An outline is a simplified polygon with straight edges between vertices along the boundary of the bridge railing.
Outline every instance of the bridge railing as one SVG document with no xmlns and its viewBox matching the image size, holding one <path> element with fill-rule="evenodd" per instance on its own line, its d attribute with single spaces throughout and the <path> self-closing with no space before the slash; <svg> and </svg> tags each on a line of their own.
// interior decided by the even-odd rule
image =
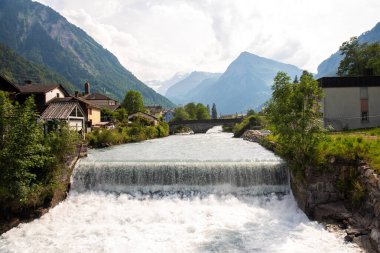
<svg viewBox="0 0 380 253">
<path fill-rule="evenodd" d="M 175 121 L 168 123 L 171 125 L 192 124 L 203 123 L 218 124 L 218 123 L 222 124 L 229 123 L 238 123 L 242 122 L 243 118 L 241 117 L 237 117 L 239 118 L 222 119 L 218 119 L 200 120 L 191 120 Z"/>
</svg>

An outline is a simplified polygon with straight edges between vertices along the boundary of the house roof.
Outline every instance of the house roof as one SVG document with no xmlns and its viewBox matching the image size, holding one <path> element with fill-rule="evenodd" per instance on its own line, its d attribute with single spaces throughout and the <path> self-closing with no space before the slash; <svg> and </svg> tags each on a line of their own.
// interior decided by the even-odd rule
<svg viewBox="0 0 380 253">
<path fill-rule="evenodd" d="M 84 95 L 83 98 L 87 100 L 111 100 L 116 101 L 116 100 L 109 97 L 103 94 L 99 93 L 89 93 L 91 94 Z"/>
<path fill-rule="evenodd" d="M 318 79 L 318 80 L 320 87 L 325 88 L 349 87 L 380 87 L 380 76 L 357 76 L 355 77 L 325 77 Z"/>
<path fill-rule="evenodd" d="M 59 84 L 27 84 L 23 85 L 16 85 L 16 86 L 20 91 L 22 93 L 46 93 L 56 88 L 60 88 L 66 96 L 69 96 L 69 93 L 65 90 L 63 86 Z"/>
<path fill-rule="evenodd" d="M 112 111 L 114 111 L 120 107 L 120 105 L 97 105 L 101 108 L 104 109 L 108 109 Z"/>
<path fill-rule="evenodd" d="M 133 114 L 129 116 L 128 115 L 128 119 L 129 119 L 140 116 L 141 117 L 147 118 L 153 121 L 159 120 L 154 116 L 143 112 L 137 112 Z"/>
<path fill-rule="evenodd" d="M 73 110 L 77 107 L 79 108 L 79 104 L 76 102 L 53 102 L 55 103 L 50 103 L 49 105 L 42 114 L 41 118 L 46 120 L 49 119 L 67 119 L 70 115 Z"/>
<path fill-rule="evenodd" d="M 0 76 L 0 90 L 1 90 L 9 92 L 20 92 L 20 90 L 15 86 L 17 85 L 15 85 L 5 77 L 1 75 Z"/>
<path fill-rule="evenodd" d="M 101 107 L 95 104 L 91 103 L 92 102 L 87 100 L 80 97 L 76 97 L 68 96 L 70 97 L 59 98 L 55 98 L 48 102 L 50 105 L 50 103 L 67 102 L 71 101 L 74 102 L 76 101 L 81 102 L 89 106 L 94 108 L 101 109 Z"/>
</svg>

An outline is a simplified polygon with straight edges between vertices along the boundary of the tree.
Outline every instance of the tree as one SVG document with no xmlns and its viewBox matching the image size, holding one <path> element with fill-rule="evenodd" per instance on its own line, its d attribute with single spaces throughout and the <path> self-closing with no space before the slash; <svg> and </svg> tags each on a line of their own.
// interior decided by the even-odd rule
<svg viewBox="0 0 380 253">
<path fill-rule="evenodd" d="M 340 48 L 341 54 L 344 55 L 344 59 L 340 63 L 337 74 L 340 76 L 358 76 L 365 75 L 370 68 L 372 70 L 374 75 L 380 75 L 380 43 L 364 43 L 360 44 L 357 37 L 353 37 L 348 41 L 344 42 Z"/>
<path fill-rule="evenodd" d="M 48 167 L 53 163 L 55 159 L 45 141 L 43 134 L 43 128 L 37 120 L 33 97 L 27 99 L 23 106 L 17 104 L 13 105 L 5 93 L 0 92 L 0 115 L 5 117 L 1 119 L 2 142 L 0 152 L 0 197 L 14 200 L 22 202 L 26 202 L 29 196 L 36 192 L 41 182 L 48 180 L 49 172 Z"/>
<path fill-rule="evenodd" d="M 198 103 L 196 106 L 196 117 L 198 120 L 209 119 L 210 119 L 210 115 L 208 110 L 206 109 L 208 108 L 203 105 L 204 104 Z"/>
<path fill-rule="evenodd" d="M 251 116 L 256 115 L 256 113 L 253 109 L 249 109 L 247 112 L 246 116 L 248 117 Z"/>
<path fill-rule="evenodd" d="M 174 116 L 173 121 L 178 121 L 189 120 L 190 118 L 190 117 L 186 110 L 182 107 L 177 107 L 179 108 L 175 108 L 173 115 Z"/>
<path fill-rule="evenodd" d="M 211 112 L 212 116 L 211 114 L 212 119 L 217 119 L 217 111 L 215 103 L 213 103 L 212 108 L 212 114 Z"/>
<path fill-rule="evenodd" d="M 209 104 L 207 104 L 207 110 L 209 114 L 210 116 L 211 114 L 211 113 Z"/>
<path fill-rule="evenodd" d="M 296 75 L 293 81 L 293 83 L 299 83 L 298 76 Z"/>
<path fill-rule="evenodd" d="M 143 99 L 140 92 L 133 90 L 131 90 L 127 92 L 123 101 L 121 107 L 125 108 L 130 115 L 137 112 L 145 110 L 144 109 Z"/>
<path fill-rule="evenodd" d="M 189 119 L 193 120 L 197 119 L 197 109 L 195 103 L 188 103 L 184 108 L 188 114 L 189 115 Z"/>
<path fill-rule="evenodd" d="M 318 82 L 314 80 L 312 74 L 304 72 L 300 79 L 300 83 L 291 83 L 290 78 L 285 72 L 279 72 L 275 78 L 274 83 L 272 87 L 273 93 L 272 97 L 268 105 L 268 116 L 270 121 L 274 127 L 274 133 L 278 135 L 278 143 L 280 148 L 280 152 L 291 161 L 291 165 L 295 165 L 296 168 L 303 168 L 314 159 L 317 149 L 318 144 L 324 136 L 324 131 L 321 120 L 320 107 L 319 103 L 322 98 L 322 89 L 318 86 Z"/>
</svg>

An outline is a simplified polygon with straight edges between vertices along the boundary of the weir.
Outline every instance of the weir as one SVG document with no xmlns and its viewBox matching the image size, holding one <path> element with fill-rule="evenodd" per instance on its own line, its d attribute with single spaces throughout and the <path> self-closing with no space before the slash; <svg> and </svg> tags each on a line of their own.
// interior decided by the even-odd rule
<svg viewBox="0 0 380 253">
<path fill-rule="evenodd" d="M 284 193 L 289 192 L 287 167 L 285 163 L 276 161 L 272 162 L 219 162 L 215 161 L 197 162 L 191 161 L 187 162 L 165 161 L 144 161 L 106 162 L 79 162 L 75 170 L 72 179 L 72 190 L 77 192 L 92 191 L 121 192 L 120 193 L 164 193 L 176 192 L 187 193 L 191 192 L 248 194 L 252 195 L 272 193 Z"/>
</svg>

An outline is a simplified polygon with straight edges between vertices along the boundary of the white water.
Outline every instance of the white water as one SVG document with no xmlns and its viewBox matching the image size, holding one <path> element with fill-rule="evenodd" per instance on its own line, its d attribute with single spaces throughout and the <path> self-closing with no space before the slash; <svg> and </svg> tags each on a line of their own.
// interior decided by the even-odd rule
<svg viewBox="0 0 380 253">
<path fill-rule="evenodd" d="M 291 194 L 282 194 L 256 195 L 255 185 L 233 185 L 235 181 L 224 181 L 237 171 L 224 164 L 252 165 L 249 171 L 262 170 L 270 163 L 273 169 L 280 168 L 281 160 L 256 144 L 237 139 L 230 139 L 231 135 L 218 133 L 206 135 L 176 136 L 137 144 L 130 144 L 99 151 L 92 151 L 88 158 L 83 160 L 76 169 L 73 182 L 73 190 L 67 199 L 41 218 L 30 223 L 18 226 L 0 237 L 0 252 L 191 252 L 356 252 L 360 251 L 352 245 L 344 243 L 342 238 L 323 229 L 321 225 L 310 221 L 298 208 Z M 172 188 L 179 178 L 158 182 L 153 189 L 149 178 L 153 175 L 138 176 L 132 181 L 124 180 L 125 167 L 135 163 L 139 169 L 148 170 L 149 165 L 163 163 L 166 171 L 169 164 L 190 164 L 195 173 L 193 179 L 184 181 L 180 187 Z M 221 169 L 228 171 L 226 175 L 204 181 L 197 186 L 194 180 L 199 177 L 199 171 L 209 172 L 214 167 Z M 93 163 L 111 175 L 124 171 L 118 176 L 109 176 L 104 180 L 104 174 L 95 171 L 88 173 Z M 90 177 L 94 187 L 86 187 L 84 177 Z M 202 167 L 200 161 L 206 161 L 211 167 Z M 106 166 L 105 160 L 118 161 Z M 236 152 L 234 156 L 228 152 Z M 237 191 L 245 187 L 245 191 Z"/>
</svg>

